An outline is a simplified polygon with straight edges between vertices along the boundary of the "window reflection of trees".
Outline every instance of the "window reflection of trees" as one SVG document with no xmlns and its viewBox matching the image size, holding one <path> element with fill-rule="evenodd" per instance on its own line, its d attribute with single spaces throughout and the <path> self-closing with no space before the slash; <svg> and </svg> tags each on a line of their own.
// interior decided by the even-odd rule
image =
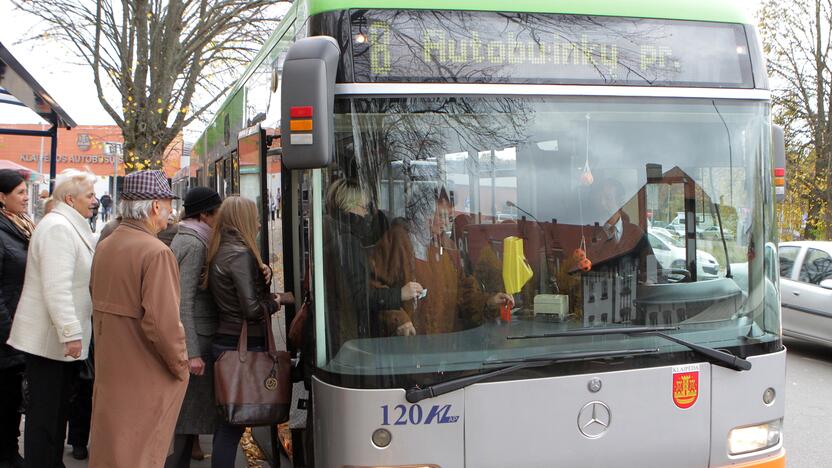
<svg viewBox="0 0 832 468">
<path fill-rule="evenodd" d="M 832 258 L 825 252 L 815 249 L 809 249 L 806 255 L 799 279 L 800 281 L 818 285 L 824 280 L 832 277 Z"/>
<path fill-rule="evenodd" d="M 458 151 L 474 152 L 487 148 L 503 148 L 517 145 L 528 138 L 526 125 L 535 118 L 528 100 L 505 97 L 483 100 L 451 98 L 374 100 L 356 99 L 349 101 L 353 133 L 352 138 L 347 138 L 352 145 L 352 154 L 339 154 L 341 167 L 351 167 L 353 159 L 361 185 L 367 189 L 374 205 L 378 206 L 380 193 L 378 189 L 394 163 L 401 163 L 404 177 L 407 181 L 419 180 L 440 184 L 445 183 L 444 162 L 438 163 L 448 153 Z M 423 197 L 436 195 L 428 191 L 410 194 L 409 205 L 428 206 Z M 433 173 L 415 165 L 416 161 L 438 161 Z M 348 144 L 341 144 L 346 151 Z"/>
</svg>

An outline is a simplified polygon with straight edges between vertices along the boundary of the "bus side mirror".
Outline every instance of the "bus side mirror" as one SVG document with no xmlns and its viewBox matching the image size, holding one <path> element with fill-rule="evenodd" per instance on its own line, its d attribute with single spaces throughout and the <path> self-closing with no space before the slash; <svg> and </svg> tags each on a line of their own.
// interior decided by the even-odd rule
<svg viewBox="0 0 832 468">
<path fill-rule="evenodd" d="M 283 65 L 281 97 L 281 120 L 282 164 L 288 169 L 305 169 L 326 167 L 331 163 L 334 150 L 334 91 L 336 72 L 340 55 L 340 50 L 336 40 L 328 36 L 317 36 L 299 40 L 290 47 Z"/>
<path fill-rule="evenodd" d="M 785 199 L 786 179 L 785 177 L 786 161 L 784 131 L 783 127 L 776 125 L 772 125 L 772 150 L 774 158 L 774 178 L 775 200 L 782 203 Z"/>
</svg>

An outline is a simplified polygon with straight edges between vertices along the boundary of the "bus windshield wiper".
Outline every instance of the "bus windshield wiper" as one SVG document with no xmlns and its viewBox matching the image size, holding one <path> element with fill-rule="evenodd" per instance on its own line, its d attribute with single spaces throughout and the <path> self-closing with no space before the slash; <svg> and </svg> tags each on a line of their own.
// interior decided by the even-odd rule
<svg viewBox="0 0 832 468">
<path fill-rule="evenodd" d="M 653 354 L 659 352 L 657 348 L 644 349 L 586 352 L 566 353 L 561 353 L 509 360 L 484 361 L 484 364 L 494 365 L 507 364 L 514 364 L 502 368 L 476 375 L 458 378 L 435 384 L 423 388 L 416 386 L 406 390 L 406 400 L 411 403 L 416 403 L 422 400 L 446 394 L 451 392 L 491 378 L 510 373 L 523 369 L 545 366 L 561 362 L 604 358 L 625 357 L 647 354 Z"/>
<path fill-rule="evenodd" d="M 631 336 L 657 336 L 686 347 L 697 353 L 709 358 L 713 364 L 739 371 L 751 369 L 752 365 L 748 360 L 733 355 L 726 352 L 699 345 L 662 332 L 676 330 L 680 327 L 623 327 L 621 328 L 595 329 L 591 328 L 582 328 L 560 332 L 532 335 L 508 336 L 507 340 L 546 338 L 580 336 L 593 336 L 613 334 L 625 334 Z"/>
<path fill-rule="evenodd" d="M 713 364 L 738 371 L 749 370 L 752 368 L 751 362 L 745 359 L 726 352 L 700 345 L 660 332 L 643 332 L 633 334 L 636 335 L 657 336 L 681 345 L 686 347 L 697 353 L 705 356 L 711 359 Z"/>
</svg>

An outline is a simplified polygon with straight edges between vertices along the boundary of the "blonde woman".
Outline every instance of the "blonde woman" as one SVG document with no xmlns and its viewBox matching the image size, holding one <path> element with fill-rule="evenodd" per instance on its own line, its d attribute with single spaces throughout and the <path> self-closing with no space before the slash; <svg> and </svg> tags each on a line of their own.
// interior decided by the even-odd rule
<svg viewBox="0 0 832 468">
<path fill-rule="evenodd" d="M 25 466 L 42 467 L 62 466 L 65 431 L 71 393 L 71 385 L 77 373 L 76 362 L 87 358 L 91 335 L 91 315 L 92 309 L 89 285 L 94 242 L 88 220 L 92 213 L 92 205 L 96 201 L 93 186 L 96 179 L 92 173 L 69 169 L 58 176 L 53 194 L 55 206 L 40 222 L 35 229 L 30 242 L 23 289 L 8 342 L 14 348 L 24 352 L 30 400 L 25 423 Z"/>
<path fill-rule="evenodd" d="M 257 209 L 254 201 L 238 196 L 229 196 L 223 202 L 217 215 L 207 253 L 208 271 L 206 281 L 217 307 L 218 325 L 211 351 L 214 360 L 224 351 L 236 349 L 243 325 L 248 327 L 248 350 L 264 350 L 266 345 L 263 322 L 264 313 L 273 314 L 281 307 L 269 290 L 269 283 L 262 273 L 264 268 L 256 240 L 259 225 Z M 243 426 L 234 426 L 219 420 L 214 433 L 212 460 L 212 468 L 233 468 L 237 447 L 244 430 Z"/>
</svg>

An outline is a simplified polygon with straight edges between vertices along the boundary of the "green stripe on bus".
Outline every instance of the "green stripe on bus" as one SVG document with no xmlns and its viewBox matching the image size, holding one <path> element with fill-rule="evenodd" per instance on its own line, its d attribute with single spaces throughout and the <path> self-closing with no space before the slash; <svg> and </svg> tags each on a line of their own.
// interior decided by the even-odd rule
<svg viewBox="0 0 832 468">
<path fill-rule="evenodd" d="M 755 22 L 745 7 L 746 2 L 737 0 L 561 0 L 371 0 L 306 0 L 309 15 L 332 11 L 366 8 L 371 9 L 409 9 L 442 10 L 500 11 L 540 13 L 553 13 L 627 17 L 709 21 L 748 24 Z"/>
</svg>

